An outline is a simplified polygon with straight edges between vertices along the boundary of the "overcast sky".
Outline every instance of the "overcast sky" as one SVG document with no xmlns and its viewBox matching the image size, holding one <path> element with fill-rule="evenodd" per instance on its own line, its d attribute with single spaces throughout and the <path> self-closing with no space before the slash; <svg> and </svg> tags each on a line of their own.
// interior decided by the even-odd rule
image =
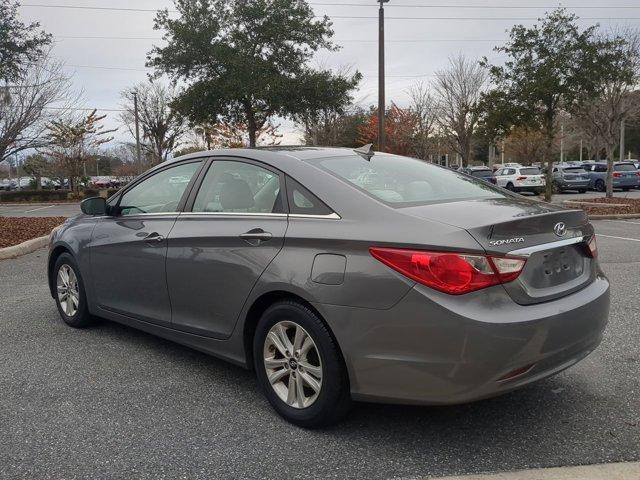
<svg viewBox="0 0 640 480">
<path fill-rule="evenodd" d="M 22 0 L 21 14 L 24 21 L 38 21 L 55 39 L 54 54 L 64 62 L 77 90 L 82 90 L 86 107 L 109 109 L 121 108 L 120 91 L 146 78 L 145 61 L 147 52 L 162 34 L 153 30 L 154 12 L 117 11 L 59 8 L 54 6 L 67 5 L 119 8 L 154 9 L 173 6 L 172 0 Z M 407 101 L 406 91 L 413 84 L 420 81 L 429 82 L 434 72 L 446 67 L 449 55 L 463 52 L 474 59 L 485 55 L 497 62 L 501 59 L 491 48 L 507 37 L 506 32 L 514 23 L 532 24 L 536 18 L 557 6 L 558 2 L 535 0 L 459 0 L 454 2 L 443 0 L 391 0 L 385 7 L 386 17 L 387 99 L 403 106 Z M 310 0 L 316 13 L 332 16 L 336 42 L 343 47 L 339 52 L 319 52 L 315 60 L 316 64 L 336 68 L 351 66 L 363 73 L 364 78 L 355 97 L 356 101 L 364 106 L 377 102 L 377 6 L 374 1 L 354 0 Z M 563 4 L 583 18 L 583 25 L 599 22 L 604 29 L 619 24 L 640 26 L 640 3 L 636 0 L 575 0 Z M 283 121 L 284 143 L 297 143 L 300 136 L 293 125 Z M 118 112 L 108 112 L 108 127 L 118 126 Z M 122 127 L 115 141 L 130 140 Z M 458 20 L 450 17 L 473 17 L 467 20 Z"/>
</svg>

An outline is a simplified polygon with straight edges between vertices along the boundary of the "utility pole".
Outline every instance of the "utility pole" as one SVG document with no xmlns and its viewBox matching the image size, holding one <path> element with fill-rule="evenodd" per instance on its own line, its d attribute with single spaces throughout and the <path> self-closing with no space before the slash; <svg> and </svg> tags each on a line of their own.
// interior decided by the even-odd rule
<svg viewBox="0 0 640 480">
<path fill-rule="evenodd" d="M 142 164 L 141 161 L 141 151 L 139 131 L 139 124 L 138 103 L 138 99 L 137 92 L 133 91 L 134 107 L 135 124 L 136 144 L 136 156 L 139 170 Z"/>
<path fill-rule="evenodd" d="M 583 160 L 583 141 L 584 140 L 580 139 L 580 155 L 579 157 L 581 163 Z"/>
<path fill-rule="evenodd" d="M 625 149 L 625 119 L 621 119 L 620 130 L 620 152 L 619 157 L 620 161 L 624 161 Z"/>
<path fill-rule="evenodd" d="M 379 88 L 378 111 L 378 150 L 382 152 L 385 148 L 385 109 L 386 105 L 385 94 L 385 58 L 384 35 L 384 3 L 388 3 L 389 0 L 378 0 L 380 4 L 379 11 Z"/>
<path fill-rule="evenodd" d="M 564 124 L 562 124 L 561 127 L 561 137 L 560 156 L 560 162 L 561 164 L 564 163 Z"/>
</svg>

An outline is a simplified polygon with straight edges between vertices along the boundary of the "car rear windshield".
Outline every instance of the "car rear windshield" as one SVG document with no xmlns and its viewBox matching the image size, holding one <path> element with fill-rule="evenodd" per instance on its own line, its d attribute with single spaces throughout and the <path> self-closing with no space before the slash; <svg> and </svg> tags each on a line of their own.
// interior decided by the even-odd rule
<svg viewBox="0 0 640 480">
<path fill-rule="evenodd" d="M 523 175 L 541 175 L 541 171 L 539 168 L 535 167 L 531 167 L 529 168 L 521 168 L 520 170 L 520 174 Z"/>
<path fill-rule="evenodd" d="M 450 170 L 417 159 L 387 154 L 376 154 L 368 160 L 361 156 L 334 157 L 314 160 L 312 162 L 341 179 L 379 200 L 396 207 L 477 198 L 502 198 L 506 196 L 497 189 L 484 182 Z"/>
<path fill-rule="evenodd" d="M 565 168 L 562 170 L 566 173 L 585 173 L 585 170 L 581 167 L 571 167 L 569 168 Z"/>
<path fill-rule="evenodd" d="M 614 166 L 614 171 L 624 171 L 628 172 L 631 171 L 635 171 L 637 170 L 633 164 L 619 164 Z"/>
<path fill-rule="evenodd" d="M 491 176 L 493 175 L 492 170 L 487 169 L 485 170 L 473 170 L 470 172 L 472 176 L 477 177 L 486 177 Z"/>
</svg>

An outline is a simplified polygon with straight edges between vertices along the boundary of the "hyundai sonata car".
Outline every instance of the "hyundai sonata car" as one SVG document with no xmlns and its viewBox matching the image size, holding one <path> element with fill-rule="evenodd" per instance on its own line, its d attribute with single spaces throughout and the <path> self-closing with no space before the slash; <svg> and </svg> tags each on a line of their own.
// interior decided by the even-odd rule
<svg viewBox="0 0 640 480">
<path fill-rule="evenodd" d="M 584 358 L 599 345 L 608 319 L 610 285 L 598 266 L 595 233 L 584 212 L 529 200 L 469 176 L 414 159 L 371 151 L 304 147 L 264 149 L 232 149 L 191 154 L 164 163 L 148 171 L 108 200 L 94 198 L 83 201 L 81 215 L 69 220 L 51 236 L 48 270 L 50 290 L 63 320 L 72 327 L 86 327 L 100 317 L 138 328 L 254 370 L 263 393 L 278 413 L 296 425 L 312 428 L 338 421 L 347 413 L 351 400 L 430 405 L 459 404 L 505 393 L 562 371 Z"/>
</svg>

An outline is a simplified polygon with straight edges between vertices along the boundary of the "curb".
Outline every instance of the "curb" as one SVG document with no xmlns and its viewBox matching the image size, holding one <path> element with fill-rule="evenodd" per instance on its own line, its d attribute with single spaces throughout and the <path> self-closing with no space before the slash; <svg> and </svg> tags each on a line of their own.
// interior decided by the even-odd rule
<svg viewBox="0 0 640 480">
<path fill-rule="evenodd" d="M 50 235 L 47 235 L 26 241 L 18 245 L 8 247 L 4 248 L 0 248 L 0 260 L 13 259 L 33 252 L 48 245 Z"/>
</svg>

